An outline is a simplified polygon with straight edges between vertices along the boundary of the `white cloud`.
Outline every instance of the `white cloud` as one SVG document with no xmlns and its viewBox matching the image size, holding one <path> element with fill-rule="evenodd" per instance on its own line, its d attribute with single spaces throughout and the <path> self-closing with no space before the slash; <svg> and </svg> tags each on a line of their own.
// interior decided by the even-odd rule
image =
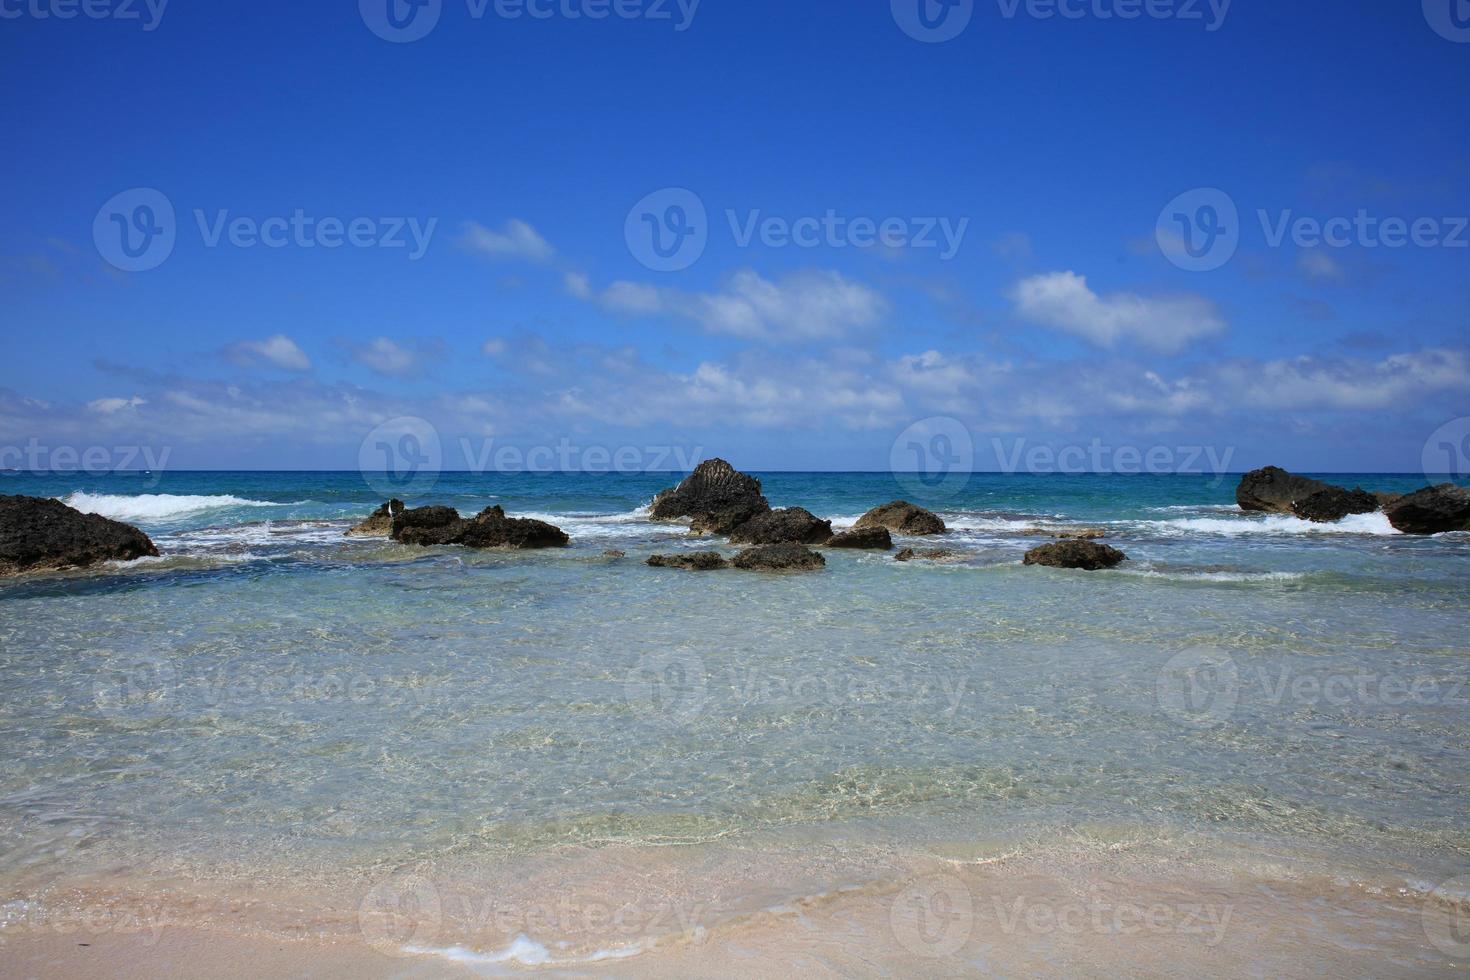
<svg viewBox="0 0 1470 980">
<path fill-rule="evenodd" d="M 555 255 L 555 249 L 527 222 L 514 218 L 507 221 L 500 230 L 492 230 L 477 222 L 471 221 L 464 224 L 462 234 L 458 241 L 461 246 L 496 259 L 520 259 L 535 262 L 547 262 Z"/>
<path fill-rule="evenodd" d="M 875 290 L 828 270 L 793 273 L 773 282 L 748 269 L 735 272 L 721 291 L 692 293 L 624 281 L 614 282 L 596 298 L 603 308 L 613 312 L 632 315 L 662 314 L 692 320 L 711 333 L 776 343 L 836 339 L 876 324 L 889 311 L 888 301 Z"/>
<path fill-rule="evenodd" d="M 1131 293 L 1118 293 L 1101 296 L 1088 287 L 1086 277 L 1067 271 L 1038 275 L 1020 281 L 1011 294 L 1019 314 L 1027 320 L 1078 336 L 1096 346 L 1110 348 L 1127 341 L 1160 352 L 1177 352 L 1193 341 L 1223 331 L 1226 325 L 1212 301 L 1193 295 L 1146 297 Z"/>
<path fill-rule="evenodd" d="M 1342 281 L 1344 273 L 1340 265 L 1331 255 L 1318 249 L 1308 249 L 1301 252 L 1298 259 L 1298 268 L 1306 278 L 1317 281 L 1330 282 Z"/>
<path fill-rule="evenodd" d="M 124 398 L 114 397 L 98 399 L 88 403 L 87 407 L 90 411 L 105 415 L 110 415 L 128 409 L 134 409 L 147 404 L 146 400 L 140 397 L 135 396 L 131 398 Z"/>
<path fill-rule="evenodd" d="M 256 366 L 263 362 L 269 365 L 289 371 L 303 372 L 311 369 L 311 361 L 295 342 L 283 334 L 277 334 L 262 340 L 243 341 L 233 345 L 226 352 L 230 359 L 243 366 Z"/>
<path fill-rule="evenodd" d="M 1217 375 L 1222 394 L 1229 393 L 1232 401 L 1240 406 L 1274 409 L 1327 409 L 1364 411 L 1407 406 L 1435 393 L 1470 390 L 1470 357 L 1460 350 L 1430 349 L 1393 355 L 1375 363 L 1358 360 L 1325 360 L 1309 356 L 1265 362 L 1234 362 L 1221 367 Z"/>
<path fill-rule="evenodd" d="M 567 292 L 578 299 L 586 300 L 592 298 L 592 289 L 589 277 L 584 273 L 572 271 L 565 274 L 563 281 Z"/>
<path fill-rule="evenodd" d="M 428 352 L 422 346 L 411 349 L 385 337 L 379 337 L 363 345 L 353 347 L 353 358 L 377 374 L 392 377 L 406 377 L 417 373 L 422 367 Z"/>
<path fill-rule="evenodd" d="M 504 353 L 506 349 L 506 343 L 504 339 L 500 338 L 492 338 L 486 340 L 482 345 L 481 350 L 484 355 L 491 357 L 497 357 Z"/>
</svg>

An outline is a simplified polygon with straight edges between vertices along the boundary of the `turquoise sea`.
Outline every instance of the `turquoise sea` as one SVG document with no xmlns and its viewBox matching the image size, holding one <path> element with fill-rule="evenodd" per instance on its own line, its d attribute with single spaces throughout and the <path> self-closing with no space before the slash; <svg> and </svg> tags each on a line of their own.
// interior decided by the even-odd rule
<svg viewBox="0 0 1470 980">
<path fill-rule="evenodd" d="M 953 561 L 896 563 L 891 553 L 828 552 L 825 571 L 797 576 L 655 570 L 642 562 L 652 552 L 725 546 L 646 519 L 645 505 L 678 474 L 443 474 L 406 500 L 549 519 L 572 535 L 569 549 L 528 554 L 416 548 L 342 534 L 386 498 L 384 478 L 352 473 L 173 473 L 108 476 L 0 475 L 0 492 L 42 495 L 143 527 L 164 555 L 118 567 L 0 582 L 0 924 L 36 924 L 87 893 L 266 930 L 355 928 L 376 881 L 411 872 L 434 884 L 435 932 L 392 939 L 480 954 L 525 940 L 512 964 L 553 961 L 566 926 L 469 926 L 442 895 L 496 880 L 504 896 L 557 856 L 678 850 L 686 891 L 713 854 L 799 854 L 800 894 L 869 876 L 874 853 L 1017 847 L 1055 853 L 1123 840 L 1193 849 L 1220 843 L 1403 889 L 1427 889 L 1470 869 L 1470 534 L 1406 537 L 1372 514 L 1325 526 L 1238 511 L 1234 476 L 974 476 L 937 487 L 895 474 L 759 473 L 772 506 L 803 506 L 840 526 L 898 496 L 937 510 L 952 529 L 943 539 L 898 543 L 955 550 Z M 1117 570 L 1090 574 L 1021 566 L 1035 528 L 1100 527 L 1131 559 Z M 1357 474 L 1322 477 L 1372 490 L 1410 491 L 1423 477 Z M 731 907 L 784 901 L 722 871 Z M 603 936 L 588 948 L 625 949 Z"/>
</svg>

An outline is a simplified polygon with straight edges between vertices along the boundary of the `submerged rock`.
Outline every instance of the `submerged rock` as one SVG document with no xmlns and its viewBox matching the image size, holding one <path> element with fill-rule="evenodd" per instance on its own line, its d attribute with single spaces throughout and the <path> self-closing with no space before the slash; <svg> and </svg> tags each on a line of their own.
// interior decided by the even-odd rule
<svg viewBox="0 0 1470 980">
<path fill-rule="evenodd" d="M 1336 522 L 1349 515 L 1372 513 L 1380 509 L 1380 502 L 1376 496 L 1359 488 L 1350 491 L 1337 487 L 1329 487 L 1296 501 L 1292 507 L 1292 513 L 1299 518 L 1320 523 Z"/>
<path fill-rule="evenodd" d="M 84 514 L 54 499 L 23 496 L 0 496 L 0 575 L 12 575 L 30 571 L 83 567 L 109 560 L 127 561 L 143 557 L 157 557 L 159 553 L 148 536 L 135 527 L 94 514 Z"/>
<path fill-rule="evenodd" d="M 856 528 L 833 535 L 826 543 L 827 547 L 845 549 L 859 549 L 890 550 L 893 546 L 891 535 L 886 527 L 869 527 L 867 528 Z"/>
<path fill-rule="evenodd" d="M 1290 514 L 1295 503 L 1321 491 L 1339 489 L 1317 480 L 1296 475 L 1278 467 L 1269 466 L 1245 474 L 1238 485 L 1236 493 L 1237 503 L 1244 511 Z"/>
<path fill-rule="evenodd" d="M 1120 550 L 1091 541 L 1067 540 L 1040 546 L 1026 553 L 1023 564 L 1094 571 L 1111 568 L 1126 560 L 1127 556 Z"/>
<path fill-rule="evenodd" d="M 803 508 L 795 507 L 763 513 L 751 518 L 729 532 L 731 543 L 756 544 L 796 543 L 803 544 L 821 544 L 832 538 L 831 522 L 818 518 Z"/>
<path fill-rule="evenodd" d="M 1033 527 L 1024 532 L 1029 535 L 1042 535 L 1064 540 L 1093 540 L 1105 538 L 1107 534 L 1106 529 L 1096 528 L 1080 528 L 1074 529 Z"/>
<path fill-rule="evenodd" d="M 742 551 L 732 561 L 736 568 L 747 570 L 774 571 L 804 571 L 821 569 L 827 565 L 822 555 L 800 544 L 785 543 L 756 546 Z"/>
<path fill-rule="evenodd" d="M 961 560 L 963 556 L 956 552 L 948 549 L 931 549 L 920 551 L 911 548 L 907 548 L 900 551 L 895 557 L 895 561 L 906 562 L 917 560 L 940 562 L 951 562 Z"/>
<path fill-rule="evenodd" d="M 916 536 L 942 534 L 947 530 L 942 520 L 928 510 L 900 500 L 877 507 L 864 514 L 855 524 L 856 529 L 880 526 L 897 533 Z"/>
<path fill-rule="evenodd" d="M 382 505 L 363 521 L 344 533 L 348 537 L 388 537 L 392 535 L 394 518 L 405 510 L 404 502 L 395 498 Z"/>
<path fill-rule="evenodd" d="M 701 463 L 690 476 L 676 486 L 661 492 L 655 498 L 651 507 L 651 516 L 656 520 L 691 519 L 691 528 L 697 533 L 726 534 L 758 515 L 771 511 L 769 504 L 762 494 L 760 480 L 738 471 L 725 460 L 716 458 Z"/>
<path fill-rule="evenodd" d="M 667 555 L 653 555 L 648 558 L 646 564 L 653 567 L 674 568 L 697 571 L 702 571 L 722 569 L 729 566 L 729 562 L 717 552 L 710 551 Z"/>
<path fill-rule="evenodd" d="M 1384 509 L 1388 519 L 1395 529 L 1407 534 L 1428 534 L 1470 530 L 1470 489 L 1447 483 L 1426 488 L 1404 496 Z"/>
<path fill-rule="evenodd" d="M 403 511 L 394 518 L 392 537 L 401 543 L 420 546 L 457 545 L 480 549 L 495 548 L 530 549 L 562 547 L 569 543 L 569 537 L 559 528 L 540 520 L 508 518 L 500 506 L 494 506 L 469 519 L 464 519 L 451 507 L 428 507 Z"/>
</svg>

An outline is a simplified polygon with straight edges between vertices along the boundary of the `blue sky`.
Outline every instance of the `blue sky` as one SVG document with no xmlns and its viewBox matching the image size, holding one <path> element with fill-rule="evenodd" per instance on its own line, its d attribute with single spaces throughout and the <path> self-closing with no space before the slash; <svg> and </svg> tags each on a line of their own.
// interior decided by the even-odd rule
<svg viewBox="0 0 1470 980">
<path fill-rule="evenodd" d="M 701 0 L 433 0 L 396 35 L 383 0 L 228 5 L 90 0 L 91 17 L 66 0 L 0 0 L 0 130 L 6 134 L 0 253 L 0 446 L 151 447 L 183 468 L 354 468 L 381 425 L 434 433 L 447 468 L 468 468 L 463 448 L 559 446 L 696 450 L 759 469 L 885 469 L 936 432 L 969 440 L 976 469 L 998 469 L 1017 446 L 1211 447 L 1236 470 L 1269 462 L 1310 470 L 1417 470 L 1430 433 L 1470 414 L 1470 132 L 1463 113 L 1470 86 L 1470 11 L 1439 3 L 1074 0 L 1056 4 L 979 0 L 948 10 L 922 0 L 947 42 L 924 36 L 914 0 L 838 3 Z M 688 245 L 661 269 L 650 235 Z M 1325 244 L 1301 220 L 1338 223 Z M 1412 234 L 1393 247 L 1393 218 Z"/>
</svg>

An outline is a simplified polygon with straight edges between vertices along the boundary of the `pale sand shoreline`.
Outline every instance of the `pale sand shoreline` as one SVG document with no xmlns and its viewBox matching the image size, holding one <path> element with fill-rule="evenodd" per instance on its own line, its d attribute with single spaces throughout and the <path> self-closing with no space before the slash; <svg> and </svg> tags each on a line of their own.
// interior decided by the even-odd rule
<svg viewBox="0 0 1470 980">
<path fill-rule="evenodd" d="M 423 881 L 412 875 L 392 879 L 386 919 L 367 898 L 352 922 L 333 916 L 333 928 L 289 938 L 277 927 L 265 932 L 244 909 L 209 921 L 177 920 L 152 931 L 30 923 L 0 931 L 0 978 L 223 977 L 401 978 L 498 976 L 607 977 L 928 976 L 1137 976 L 1408 977 L 1470 973 L 1470 903 L 1439 901 L 1402 881 L 1292 869 L 1270 855 L 1230 867 L 1215 858 L 1129 848 L 1083 856 L 931 854 L 918 863 L 906 855 L 902 877 L 878 877 L 825 891 L 794 890 L 799 873 L 790 856 L 773 853 L 764 868 L 757 853 L 711 860 L 697 850 L 670 858 L 639 852 L 640 865 L 599 853 L 529 878 L 519 895 L 506 880 L 485 895 L 508 917 L 485 914 L 471 923 L 442 879 L 430 903 L 407 901 Z M 632 908 L 652 892 L 661 896 L 625 929 L 588 916 L 585 888 L 597 880 L 601 911 Z M 740 914 L 710 911 L 727 891 L 741 891 Z M 687 917 L 646 914 L 669 902 L 691 911 Z M 535 914 L 526 910 L 527 895 L 542 904 Z"/>
</svg>

